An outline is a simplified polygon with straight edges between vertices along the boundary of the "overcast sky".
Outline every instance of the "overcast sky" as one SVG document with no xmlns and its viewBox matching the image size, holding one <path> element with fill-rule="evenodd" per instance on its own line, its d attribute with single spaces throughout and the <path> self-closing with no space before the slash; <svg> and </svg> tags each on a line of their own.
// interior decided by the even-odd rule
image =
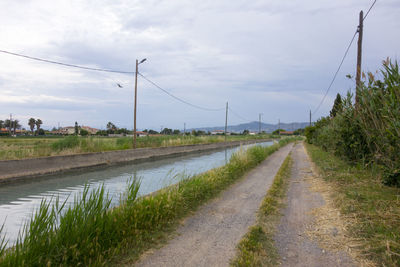
<svg viewBox="0 0 400 267">
<path fill-rule="evenodd" d="M 91 67 L 135 71 L 135 59 L 147 58 L 138 71 L 176 96 L 196 105 L 207 108 L 224 108 L 227 101 L 234 112 L 229 114 L 229 125 L 243 123 L 247 120 L 258 120 L 258 114 L 263 113 L 262 121 L 267 123 L 308 121 L 309 110 L 315 110 L 322 98 L 356 29 L 360 10 L 367 11 L 373 0 L 294 0 L 290 1 L 274 0 L 257 1 L 221 0 L 162 1 L 104 0 L 0 0 L 0 49 L 42 58 Z M 33 61 L 0 53 L 0 119 L 5 120 L 11 112 L 26 128 L 29 117 L 41 118 L 46 129 L 55 126 L 72 126 L 76 120 L 80 125 L 104 128 L 109 120 L 121 127 L 133 128 L 134 75 L 87 71 Z M 174 99 L 139 77 L 138 82 L 138 129 L 150 128 L 159 130 L 161 126 L 182 129 L 185 122 L 187 128 L 224 125 L 226 111 L 204 111 L 184 104 Z M 400 0 L 378 0 L 365 22 L 363 49 L 363 70 L 374 71 L 380 67 L 382 60 L 389 56 L 398 60 L 400 45 Z M 354 81 L 345 78 L 346 74 L 354 75 L 356 60 L 356 39 L 329 94 L 314 118 L 328 115 L 337 92 L 343 94 L 354 87 Z"/>
</svg>

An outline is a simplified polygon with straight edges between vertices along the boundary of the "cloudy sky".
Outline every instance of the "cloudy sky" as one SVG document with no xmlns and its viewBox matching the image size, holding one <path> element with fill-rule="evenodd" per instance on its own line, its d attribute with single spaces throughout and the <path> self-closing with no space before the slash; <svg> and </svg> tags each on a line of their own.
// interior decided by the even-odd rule
<svg viewBox="0 0 400 267">
<path fill-rule="evenodd" d="M 138 78 L 138 128 L 182 128 L 185 122 L 187 128 L 224 125 L 225 116 L 224 106 L 227 100 L 234 113 L 229 114 L 229 125 L 258 119 L 258 114 L 263 113 L 262 120 L 266 123 L 308 121 L 309 110 L 315 110 L 322 98 L 358 25 L 359 10 L 367 11 L 373 0 L 294 0 L 290 1 L 274 0 L 253 1 L 237 0 L 147 1 L 121 0 L 0 0 L 0 49 L 46 59 L 90 67 L 134 71 L 136 59 L 148 58 L 138 69 L 145 76 L 179 98 L 201 107 L 222 110 L 206 111 L 186 105 L 169 96 L 142 78 Z M 0 53 L 0 119 L 6 119 L 11 112 L 26 128 L 29 117 L 42 118 L 45 128 L 74 125 L 75 120 L 81 125 L 103 128 L 109 120 L 121 127 L 133 128 L 134 75 L 88 71 L 28 60 Z M 375 71 L 386 57 L 399 59 L 400 39 L 400 2 L 396 0 L 378 0 L 365 22 L 363 50 L 363 70 Z M 356 45 L 355 41 L 331 90 L 314 118 L 327 115 L 332 106 L 336 93 L 343 93 L 354 88 L 354 81 L 345 78 L 346 74 L 355 75 Z"/>
</svg>

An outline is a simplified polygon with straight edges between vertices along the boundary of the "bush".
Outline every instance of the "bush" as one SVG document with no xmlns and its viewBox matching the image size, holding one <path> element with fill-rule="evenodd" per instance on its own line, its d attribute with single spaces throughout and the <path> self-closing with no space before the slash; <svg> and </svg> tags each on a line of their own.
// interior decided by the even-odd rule
<svg viewBox="0 0 400 267">
<path fill-rule="evenodd" d="M 389 185 L 395 185 L 400 186 L 400 75 L 398 62 L 392 63 L 388 60 L 385 61 L 381 73 L 384 80 L 377 80 L 372 73 L 368 73 L 368 80 L 361 85 L 357 90 L 359 103 L 357 108 L 352 103 L 352 96 L 349 92 L 346 98 L 338 97 L 333 108 L 335 116 L 322 118 L 314 125 L 305 129 L 305 133 L 308 143 L 316 144 L 324 149 L 350 161 L 365 164 L 375 163 L 381 166 L 385 172 L 385 183 Z"/>
</svg>

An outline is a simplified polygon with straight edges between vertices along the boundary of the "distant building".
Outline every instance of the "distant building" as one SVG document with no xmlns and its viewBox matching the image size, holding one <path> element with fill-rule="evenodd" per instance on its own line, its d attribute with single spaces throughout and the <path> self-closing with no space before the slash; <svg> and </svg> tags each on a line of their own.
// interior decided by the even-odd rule
<svg viewBox="0 0 400 267">
<path fill-rule="evenodd" d="M 65 135 L 75 134 L 75 127 L 73 126 L 69 126 L 65 127 L 62 127 L 59 131 L 60 134 Z"/>
<path fill-rule="evenodd" d="M 294 133 L 294 131 L 282 131 L 281 130 L 280 135 L 293 135 Z"/>
<path fill-rule="evenodd" d="M 84 129 L 87 131 L 88 131 L 89 134 L 93 134 L 93 135 L 97 133 L 99 130 L 99 129 L 94 128 L 87 126 L 82 126 L 79 128 Z"/>
<path fill-rule="evenodd" d="M 52 132 L 64 135 L 71 135 L 75 134 L 75 127 L 73 126 L 66 126 L 68 127 L 63 127 L 58 130 Z M 88 131 L 89 134 L 95 134 L 99 131 L 98 129 L 87 126 L 81 126 L 80 129 L 84 129 L 84 130 Z"/>
<path fill-rule="evenodd" d="M 225 131 L 223 130 L 213 130 L 215 131 L 211 131 L 211 135 L 220 135 L 224 134 Z M 230 132 L 227 132 L 227 135 L 230 135 Z"/>
</svg>

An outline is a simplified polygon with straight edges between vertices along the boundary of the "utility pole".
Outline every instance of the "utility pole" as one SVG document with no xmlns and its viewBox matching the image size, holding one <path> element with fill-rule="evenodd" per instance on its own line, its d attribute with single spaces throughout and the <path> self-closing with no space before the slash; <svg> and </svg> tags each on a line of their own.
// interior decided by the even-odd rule
<svg viewBox="0 0 400 267">
<path fill-rule="evenodd" d="M 184 123 L 184 137 L 186 134 L 186 123 Z"/>
<path fill-rule="evenodd" d="M 280 119 L 278 119 L 278 134 L 280 137 Z"/>
<path fill-rule="evenodd" d="M 359 92 L 361 84 L 361 73 L 362 53 L 362 48 L 363 28 L 363 22 L 364 18 L 363 15 L 363 11 L 360 11 L 359 18 L 358 35 L 358 42 L 357 57 L 357 61 L 356 80 L 356 92 L 355 101 L 356 109 L 358 108 L 359 102 Z"/>
<path fill-rule="evenodd" d="M 136 63 L 135 80 L 135 86 L 134 103 L 134 128 L 133 135 L 134 133 L 133 147 L 135 150 L 136 146 L 136 135 L 137 137 L 136 128 L 136 123 L 137 105 L 137 83 L 138 69 L 138 65 L 146 61 L 146 58 L 142 60 L 139 63 L 137 59 L 136 58 Z"/>
<path fill-rule="evenodd" d="M 227 140 L 227 128 L 228 114 L 228 102 L 226 102 L 226 112 L 225 127 L 225 143 Z"/>
<path fill-rule="evenodd" d="M 309 116 L 309 126 L 312 126 L 312 114 L 310 109 Z"/>
<path fill-rule="evenodd" d="M 12 113 L 10 113 L 10 118 L 9 131 L 10 135 L 11 135 L 12 121 Z"/>
<path fill-rule="evenodd" d="M 259 113 L 259 134 L 261 134 L 261 117 L 262 113 Z"/>
<path fill-rule="evenodd" d="M 136 149 L 136 139 L 137 135 L 136 130 L 136 122 L 137 104 L 137 85 L 138 67 L 138 61 L 136 58 L 136 63 L 135 80 L 135 86 L 134 103 L 134 132 L 133 130 L 134 137 L 133 144 L 133 148 Z"/>
</svg>

